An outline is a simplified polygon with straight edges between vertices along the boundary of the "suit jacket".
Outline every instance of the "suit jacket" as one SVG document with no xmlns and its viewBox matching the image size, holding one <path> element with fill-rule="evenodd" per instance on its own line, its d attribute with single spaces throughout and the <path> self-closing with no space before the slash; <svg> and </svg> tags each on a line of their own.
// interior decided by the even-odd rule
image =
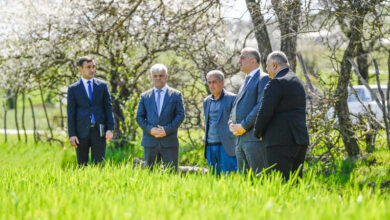
<svg viewBox="0 0 390 220">
<path fill-rule="evenodd" d="M 236 95 L 227 91 L 223 90 L 221 96 L 221 105 L 219 111 L 217 128 L 218 126 L 218 134 L 221 139 L 222 144 L 226 152 L 230 156 L 235 156 L 235 147 L 236 137 L 230 132 L 228 122 L 230 114 Z M 207 144 L 207 139 L 209 122 L 209 113 L 212 95 L 210 95 L 204 100 L 203 107 L 204 105 L 205 121 L 205 131 L 204 146 L 206 150 Z M 205 150 L 205 158 L 206 156 L 206 152 Z"/>
<path fill-rule="evenodd" d="M 295 73 L 286 68 L 278 73 L 276 77 L 269 82 L 264 92 L 263 100 L 257 116 L 255 127 L 255 136 L 258 138 L 262 137 L 264 146 L 283 145 L 309 145 L 309 136 L 306 123 L 306 116 L 305 112 L 306 108 L 306 94 L 302 83 Z"/>
<path fill-rule="evenodd" d="M 111 99 L 107 84 L 99 79 L 94 78 L 92 83 L 93 89 L 92 103 L 90 103 L 87 92 L 82 81 L 82 79 L 68 87 L 67 100 L 68 126 L 68 133 L 69 137 L 73 136 L 77 136 L 79 138 L 84 138 L 88 136 L 90 128 L 91 120 L 91 113 L 93 113 L 97 124 L 103 124 L 106 130 L 114 130 L 114 118 L 113 116 Z"/>
<path fill-rule="evenodd" d="M 183 104 L 182 94 L 178 90 L 168 87 L 166 93 L 164 97 L 163 104 L 161 110 L 160 116 L 158 116 L 157 108 L 155 100 L 155 95 L 153 89 L 151 89 L 141 95 L 141 99 L 140 99 L 136 117 L 136 121 L 143 131 L 143 135 L 141 145 L 145 147 L 152 147 L 156 146 L 160 143 L 162 147 L 178 147 L 179 145 L 178 137 L 177 132 L 179 127 L 184 120 L 185 116 L 185 112 Z M 162 126 L 166 132 L 166 136 L 162 138 L 156 138 L 150 134 L 151 129 L 158 126 L 158 125 Z"/>
<path fill-rule="evenodd" d="M 230 114 L 229 125 L 237 123 L 242 125 L 242 127 L 247 131 L 243 135 L 238 137 L 237 142 L 242 141 L 255 141 L 259 142 L 260 140 L 254 137 L 253 131 L 253 127 L 255 122 L 258 110 L 259 109 L 263 91 L 270 79 L 266 73 L 261 73 L 259 69 L 253 76 L 245 88 L 243 84 L 239 90 L 244 90 L 237 95 L 233 105 L 237 106 L 236 107 L 236 120 L 234 121 L 233 117 L 233 112 Z"/>
</svg>

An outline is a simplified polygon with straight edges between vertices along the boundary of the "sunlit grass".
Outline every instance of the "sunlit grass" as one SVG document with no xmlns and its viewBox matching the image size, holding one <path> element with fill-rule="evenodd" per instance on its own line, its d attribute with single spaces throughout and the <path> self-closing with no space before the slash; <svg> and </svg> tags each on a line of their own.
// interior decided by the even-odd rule
<svg viewBox="0 0 390 220">
<path fill-rule="evenodd" d="M 307 170 L 303 179 L 296 182 L 283 183 L 279 175 L 253 177 L 234 174 L 218 178 L 209 174 L 190 174 L 184 175 L 168 173 L 157 169 L 150 171 L 133 166 L 131 160 L 119 162 L 109 161 L 102 167 L 89 167 L 82 169 L 76 167 L 74 149 L 41 143 L 37 145 L 18 143 L 14 139 L 6 143 L 0 141 L 0 219 L 261 219 L 265 218 L 280 219 L 384 219 L 390 218 L 389 203 L 389 196 L 379 188 L 360 184 L 353 179 L 341 184 L 331 178 L 318 174 L 315 168 Z"/>
</svg>

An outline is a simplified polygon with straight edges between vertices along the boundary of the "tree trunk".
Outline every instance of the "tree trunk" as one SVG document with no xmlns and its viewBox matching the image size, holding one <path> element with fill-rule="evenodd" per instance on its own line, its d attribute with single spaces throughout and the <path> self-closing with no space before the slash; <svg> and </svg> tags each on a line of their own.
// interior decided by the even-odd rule
<svg viewBox="0 0 390 220">
<path fill-rule="evenodd" d="M 354 137 L 355 133 L 352 129 L 352 122 L 349 116 L 350 115 L 347 102 L 348 94 L 348 86 L 351 76 L 351 69 L 352 65 L 347 59 L 355 56 L 357 45 L 360 41 L 361 37 L 360 27 L 362 27 L 362 21 L 355 17 L 351 24 L 352 28 L 351 33 L 351 37 L 348 45 L 344 53 L 343 58 L 341 63 L 341 67 L 338 81 L 336 93 L 338 100 L 336 103 L 335 108 L 339 123 L 340 131 L 346 150 L 349 156 L 355 156 L 359 154 L 359 149 L 356 138 Z"/>
<path fill-rule="evenodd" d="M 25 143 L 27 143 L 27 134 L 25 124 L 25 94 L 23 90 L 22 95 L 22 127 L 24 131 Z"/>
<path fill-rule="evenodd" d="M 286 55 L 289 60 L 290 69 L 295 72 L 296 70 L 296 56 L 297 42 L 297 38 L 299 27 L 299 21 L 301 14 L 301 0 L 287 0 L 283 2 L 279 0 L 271 0 L 272 4 L 277 16 L 280 30 L 281 32 L 281 49 Z"/>
<path fill-rule="evenodd" d="M 18 117 L 17 102 L 19 89 L 17 89 L 15 93 L 14 104 L 15 113 L 14 114 L 15 123 L 17 131 L 18 142 L 19 141 L 21 141 L 20 131 L 19 130 Z"/>
<path fill-rule="evenodd" d="M 357 62 L 359 71 L 361 75 L 366 81 L 368 83 L 369 83 L 369 79 L 368 70 L 369 66 L 368 61 L 368 54 L 366 50 L 364 50 L 362 42 L 359 42 L 357 45 Z M 359 81 L 359 85 L 362 85 L 362 82 Z"/>
<path fill-rule="evenodd" d="M 51 127 L 49 118 L 48 113 L 46 107 L 45 100 L 44 100 L 42 88 L 40 82 L 39 82 L 40 98 L 41 96 L 42 105 L 44 110 L 45 116 L 47 122 L 48 128 L 50 132 L 50 134 L 51 136 L 49 137 L 53 138 L 54 136 L 53 137 L 53 132 Z"/>
<path fill-rule="evenodd" d="M 14 98 L 12 94 L 12 91 L 10 90 L 6 90 L 6 107 L 10 109 L 14 109 L 15 108 L 14 103 L 14 101 L 15 103 Z"/>
<path fill-rule="evenodd" d="M 36 120 L 35 116 L 34 109 L 31 98 L 29 97 L 28 99 L 29 101 L 32 113 L 33 126 L 34 136 L 34 142 L 37 143 L 38 139 L 38 135 L 36 127 Z"/>
<path fill-rule="evenodd" d="M 272 52 L 272 48 L 267 29 L 266 25 L 259 3 L 256 2 L 256 0 L 246 0 L 247 7 L 250 13 L 252 19 L 253 27 L 254 25 L 255 37 L 256 38 L 258 45 L 258 49 L 260 53 L 261 57 L 261 62 L 262 68 L 266 73 L 266 61 L 268 54 Z"/>
<path fill-rule="evenodd" d="M 5 104 L 4 103 L 3 101 L 4 118 L 4 134 L 5 142 L 7 142 L 7 108 Z"/>
</svg>

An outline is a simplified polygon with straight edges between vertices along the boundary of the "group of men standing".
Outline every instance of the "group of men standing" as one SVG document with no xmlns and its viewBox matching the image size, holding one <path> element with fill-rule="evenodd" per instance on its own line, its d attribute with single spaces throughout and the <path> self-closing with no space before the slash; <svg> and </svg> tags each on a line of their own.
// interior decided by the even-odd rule
<svg viewBox="0 0 390 220">
<path fill-rule="evenodd" d="M 218 174 L 238 171 L 245 173 L 249 170 L 257 173 L 268 167 L 272 170 L 280 171 L 285 179 L 289 179 L 290 173 L 300 169 L 299 173 L 302 177 L 302 167 L 309 141 L 305 115 L 306 101 L 304 88 L 301 81 L 289 68 L 288 60 L 285 54 L 279 51 L 272 52 L 267 58 L 267 74 L 259 70 L 260 53 L 255 48 L 244 48 L 241 52 L 239 63 L 241 71 L 246 74 L 245 81 L 236 95 L 224 89 L 224 74 L 218 70 L 210 71 L 206 77 L 208 86 L 211 93 L 204 101 L 205 128 L 204 143 L 205 150 L 204 154 L 213 172 Z M 161 64 L 155 64 L 151 69 L 150 77 L 154 87 L 141 95 L 136 117 L 136 121 L 143 131 L 143 135 L 141 144 L 144 148 L 144 158 L 147 166 L 153 167 L 157 162 L 161 162 L 177 170 L 179 154 L 178 128 L 184 120 L 185 114 L 182 93 L 166 85 L 169 77 L 167 68 Z M 98 163 L 104 159 L 105 147 L 105 141 L 112 138 L 113 123 L 112 108 L 109 92 L 105 83 L 93 78 L 94 72 L 94 62 L 90 57 L 79 59 L 79 68 L 83 78 L 68 89 L 68 126 L 71 145 L 76 147 L 78 163 L 83 166 L 88 160 L 89 147 L 91 149 L 93 162 Z"/>
<path fill-rule="evenodd" d="M 302 167 L 309 142 L 305 111 L 306 107 L 306 97 L 303 85 L 294 72 L 290 71 L 287 57 L 283 52 L 275 51 L 267 56 L 267 74 L 259 70 L 260 54 L 255 48 L 244 48 L 241 52 L 239 63 L 241 72 L 246 74 L 245 80 L 239 90 L 237 96 L 224 90 L 224 77 L 222 72 L 217 70 L 212 71 L 207 74 L 207 81 L 212 94 L 205 99 L 204 107 L 206 127 L 205 136 L 205 149 L 207 161 L 216 173 L 238 171 L 245 173 L 250 169 L 256 174 L 265 168 L 280 171 L 285 179 L 290 178 L 290 173 L 299 170 L 299 176 L 302 176 Z"/>
</svg>

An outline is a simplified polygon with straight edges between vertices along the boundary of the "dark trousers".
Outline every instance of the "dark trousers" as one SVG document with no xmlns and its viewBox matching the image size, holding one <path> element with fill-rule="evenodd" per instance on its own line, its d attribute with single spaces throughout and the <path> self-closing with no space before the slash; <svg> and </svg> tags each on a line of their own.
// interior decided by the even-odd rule
<svg viewBox="0 0 390 220">
<path fill-rule="evenodd" d="M 156 145 L 158 146 L 152 147 L 144 147 L 144 159 L 146 163 L 147 166 L 151 168 L 157 163 L 163 162 L 163 164 L 164 164 L 171 167 L 176 171 L 177 171 L 178 165 L 178 161 L 179 147 L 162 147 L 161 144 Z"/>
<path fill-rule="evenodd" d="M 240 173 L 246 173 L 250 168 L 254 173 L 258 173 L 262 171 L 265 165 L 264 151 L 264 147 L 263 147 L 261 142 L 255 141 L 240 141 L 237 145 L 235 151 L 237 159 L 238 169 Z"/>
<path fill-rule="evenodd" d="M 274 170 L 281 172 L 285 180 L 288 180 L 290 177 L 290 172 L 292 173 L 296 171 L 300 166 L 299 177 L 302 177 L 303 171 L 303 165 L 307 149 L 307 146 L 303 145 L 279 145 L 277 146 L 268 146 L 266 149 L 266 162 L 267 168 L 275 164 L 275 166 L 269 170 L 271 171 Z"/>
<path fill-rule="evenodd" d="M 99 129 L 96 125 L 95 127 L 91 127 L 90 130 L 89 135 L 85 138 L 79 138 L 79 144 L 76 150 L 77 155 L 77 159 L 79 166 L 85 166 L 88 164 L 89 158 L 89 150 L 91 147 L 91 159 L 94 164 L 98 164 L 102 162 L 104 160 L 106 151 L 106 139 L 99 136 Z"/>
</svg>

